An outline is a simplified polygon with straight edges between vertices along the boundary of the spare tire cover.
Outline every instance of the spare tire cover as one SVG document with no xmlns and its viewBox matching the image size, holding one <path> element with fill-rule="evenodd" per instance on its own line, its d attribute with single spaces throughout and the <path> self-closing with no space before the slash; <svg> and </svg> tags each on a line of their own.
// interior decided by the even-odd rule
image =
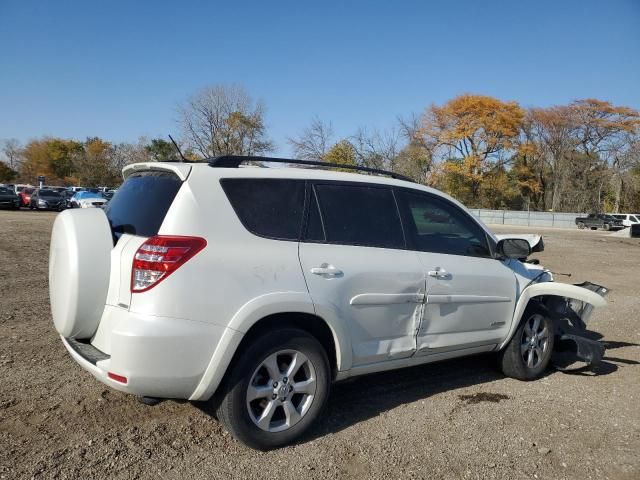
<svg viewBox="0 0 640 480">
<path fill-rule="evenodd" d="M 96 331 L 104 309 L 110 280 L 110 254 L 113 247 L 113 239 L 108 220 L 103 210 L 98 208 L 66 210 L 59 214 L 54 222 L 51 239 L 49 261 L 49 287 L 52 316 L 56 330 L 64 337 L 83 338 L 90 338 Z"/>
</svg>

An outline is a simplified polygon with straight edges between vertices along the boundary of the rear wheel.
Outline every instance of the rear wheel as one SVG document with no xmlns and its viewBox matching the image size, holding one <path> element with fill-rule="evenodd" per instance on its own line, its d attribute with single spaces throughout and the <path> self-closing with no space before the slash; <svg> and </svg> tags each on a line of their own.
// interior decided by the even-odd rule
<svg viewBox="0 0 640 480">
<path fill-rule="evenodd" d="M 499 354 L 499 363 L 504 375 L 521 380 L 532 380 L 540 377 L 548 365 L 552 353 L 554 341 L 553 321 L 535 308 L 528 308 L 523 316 L 523 320 L 509 343 Z"/>
<path fill-rule="evenodd" d="M 217 416 L 234 437 L 253 448 L 267 450 L 289 444 L 302 435 L 320 415 L 327 401 L 330 385 L 330 369 L 326 353 L 320 343 L 312 336 L 304 331 L 292 328 L 285 328 L 272 331 L 257 338 L 246 347 L 230 370 L 230 375 L 222 389 L 221 398 L 216 411 Z"/>
<path fill-rule="evenodd" d="M 603 225 L 603 229 L 606 231 L 610 230 L 610 224 L 606 223 Z"/>
</svg>

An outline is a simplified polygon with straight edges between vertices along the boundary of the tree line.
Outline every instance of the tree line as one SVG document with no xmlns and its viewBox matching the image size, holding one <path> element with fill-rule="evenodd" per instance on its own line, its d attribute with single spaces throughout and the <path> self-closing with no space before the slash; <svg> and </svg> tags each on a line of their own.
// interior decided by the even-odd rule
<svg viewBox="0 0 640 480">
<path fill-rule="evenodd" d="M 397 118 L 392 127 L 381 131 L 360 127 L 350 136 L 336 138 L 330 121 L 312 118 L 308 126 L 286 140 L 296 158 L 387 169 L 449 193 L 470 207 L 481 208 L 589 212 L 640 211 L 640 111 L 597 99 L 579 99 L 568 104 L 542 108 L 524 108 L 517 103 L 487 96 L 464 94 L 441 105 L 431 105 L 420 114 Z M 15 138 L 3 142 L 4 162 L 0 162 L 0 181 L 33 182 L 38 175 L 45 175 L 49 184 L 118 185 L 122 167 L 133 162 L 175 160 L 179 154 L 170 142 L 161 138 L 141 139 L 133 143 L 112 143 L 97 137 L 78 140 L 45 137 L 31 140 L 23 146 Z M 179 143 L 185 157 L 195 161 L 218 155 L 263 155 L 274 151 L 276 145 L 269 139 L 265 119 L 265 106 L 237 85 L 215 85 L 198 91 L 179 107 L 177 119 L 182 135 Z"/>
</svg>

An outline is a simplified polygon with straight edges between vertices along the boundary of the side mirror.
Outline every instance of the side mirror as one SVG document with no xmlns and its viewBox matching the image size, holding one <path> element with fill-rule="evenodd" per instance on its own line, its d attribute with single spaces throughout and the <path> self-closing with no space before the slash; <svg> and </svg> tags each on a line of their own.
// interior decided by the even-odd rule
<svg viewBox="0 0 640 480">
<path fill-rule="evenodd" d="M 510 238 L 499 240 L 496 248 L 496 252 L 498 256 L 502 258 L 519 259 L 525 259 L 531 254 L 531 248 L 529 243 L 526 239 Z"/>
</svg>

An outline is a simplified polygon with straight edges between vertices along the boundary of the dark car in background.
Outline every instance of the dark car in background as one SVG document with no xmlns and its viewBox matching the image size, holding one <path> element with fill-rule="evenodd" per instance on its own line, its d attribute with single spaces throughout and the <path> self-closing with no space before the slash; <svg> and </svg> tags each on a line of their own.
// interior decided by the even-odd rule
<svg viewBox="0 0 640 480">
<path fill-rule="evenodd" d="M 58 192 L 52 189 L 43 188 L 41 189 L 37 189 L 31 194 L 29 207 L 31 209 L 56 210 L 60 211 L 66 208 L 66 201 L 60 192 Z"/>
<path fill-rule="evenodd" d="M 607 214 L 590 214 L 586 217 L 578 217 L 574 220 L 579 229 L 589 228 L 591 229 L 618 230 L 624 228 L 623 222 L 611 215 Z"/>
<path fill-rule="evenodd" d="M 20 206 L 20 199 L 13 189 L 9 187 L 0 186 L 0 208 L 5 208 L 18 209 Z"/>
<path fill-rule="evenodd" d="M 65 208 L 71 208 L 71 198 L 78 192 L 69 189 L 65 189 L 65 191 L 61 193 L 65 202 Z"/>
</svg>

